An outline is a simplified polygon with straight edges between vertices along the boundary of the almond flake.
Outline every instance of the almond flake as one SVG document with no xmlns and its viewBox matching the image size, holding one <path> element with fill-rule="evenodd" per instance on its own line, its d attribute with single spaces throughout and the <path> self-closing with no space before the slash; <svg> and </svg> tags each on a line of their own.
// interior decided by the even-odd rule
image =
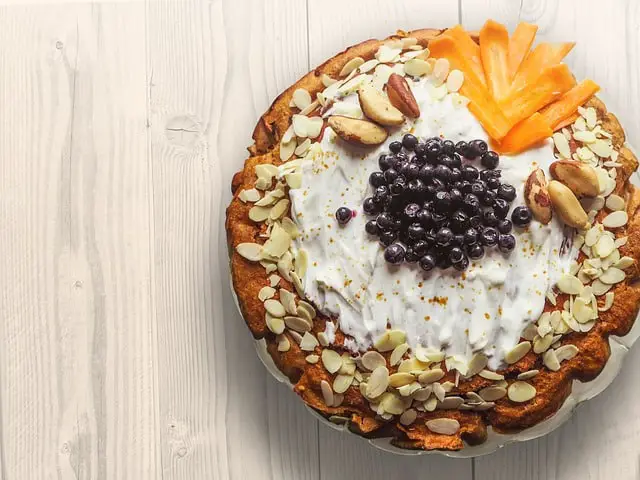
<svg viewBox="0 0 640 480">
<path fill-rule="evenodd" d="M 613 149 L 610 142 L 601 139 L 597 139 L 596 141 L 587 145 L 595 154 L 602 158 L 607 158 L 611 156 Z"/>
<path fill-rule="evenodd" d="M 312 326 L 310 322 L 303 318 L 294 316 L 285 316 L 284 320 L 286 327 L 299 333 L 303 333 L 311 330 Z"/>
<path fill-rule="evenodd" d="M 259 291 L 258 296 L 259 300 L 264 302 L 266 300 L 272 298 L 275 294 L 275 289 L 271 287 L 267 286 L 265 286 Z"/>
<path fill-rule="evenodd" d="M 530 370 L 519 374 L 517 377 L 518 380 L 525 381 L 530 379 L 533 378 L 538 375 L 539 371 L 540 370 Z"/>
<path fill-rule="evenodd" d="M 304 314 L 305 318 L 309 320 L 311 320 L 316 317 L 316 312 L 314 307 L 309 303 L 301 299 L 298 303 L 298 309 L 297 309 L 299 314 Z"/>
<path fill-rule="evenodd" d="M 433 383 L 432 386 L 433 392 L 436 398 L 441 402 L 444 400 L 446 394 L 446 390 L 445 389 L 440 383 Z"/>
<path fill-rule="evenodd" d="M 578 354 L 579 350 L 575 345 L 568 344 L 563 346 L 562 346 L 555 350 L 555 353 L 559 362 L 567 360 L 571 360 L 573 358 Z"/>
<path fill-rule="evenodd" d="M 279 200 L 271 210 L 269 216 L 270 220 L 276 220 L 283 216 L 289 208 L 290 202 L 288 199 Z"/>
<path fill-rule="evenodd" d="M 317 335 L 318 340 L 321 346 L 326 347 L 330 345 L 330 342 L 328 336 L 323 332 L 319 332 Z"/>
<path fill-rule="evenodd" d="M 252 189 L 245 189 L 240 192 L 238 196 L 238 197 L 243 203 L 250 202 L 256 202 L 260 200 L 260 194 L 258 190 L 254 188 Z"/>
<path fill-rule="evenodd" d="M 610 228 L 618 228 L 624 226 L 628 221 L 628 216 L 626 211 L 621 210 L 619 211 L 615 211 L 611 213 L 604 218 L 602 222 L 603 226 Z"/>
<path fill-rule="evenodd" d="M 375 369 L 380 366 L 386 366 L 386 358 L 376 351 L 368 351 L 363 355 L 361 359 L 363 367 L 370 371 L 376 370 Z"/>
<path fill-rule="evenodd" d="M 457 409 L 464 403 L 464 399 L 458 396 L 450 396 L 452 397 L 447 397 L 439 404 L 439 408 L 445 410 Z"/>
<path fill-rule="evenodd" d="M 563 274 L 557 283 L 557 288 L 562 292 L 566 294 L 572 295 L 576 295 L 580 293 L 583 287 L 582 283 L 576 276 Z"/>
<path fill-rule="evenodd" d="M 305 332 L 300 343 L 301 350 L 306 351 L 313 351 L 319 344 L 316 338 L 311 334 L 309 332 Z"/>
<path fill-rule="evenodd" d="M 416 420 L 417 416 L 417 411 L 413 409 L 409 409 L 405 411 L 404 411 L 400 417 L 399 420 L 401 424 L 406 426 L 410 425 Z"/>
<path fill-rule="evenodd" d="M 295 272 L 290 272 L 291 281 L 295 288 L 297 293 L 301 298 L 305 298 L 302 282 L 301 280 Z"/>
<path fill-rule="evenodd" d="M 294 91 L 292 96 L 292 100 L 295 106 L 300 110 L 302 110 L 310 104 L 311 104 L 312 100 L 310 93 L 305 89 L 299 88 Z"/>
<path fill-rule="evenodd" d="M 342 366 L 342 357 L 338 353 L 333 350 L 327 349 L 323 349 L 321 356 L 322 362 L 324 366 L 329 373 L 333 374 L 339 371 Z"/>
<path fill-rule="evenodd" d="M 493 401 L 498 400 L 502 398 L 507 394 L 507 390 L 505 388 L 496 386 L 490 386 L 482 389 L 478 392 L 480 396 L 485 401 Z"/>
<path fill-rule="evenodd" d="M 542 337 L 539 337 L 534 341 L 533 346 L 534 353 L 539 354 L 544 352 L 549 349 L 549 348 L 553 342 L 553 334 L 549 333 Z"/>
<path fill-rule="evenodd" d="M 447 78 L 449 74 L 450 68 L 450 61 L 446 58 L 438 58 L 435 63 L 433 69 L 433 76 L 432 80 L 435 85 L 440 85 L 444 83 Z"/>
<path fill-rule="evenodd" d="M 556 350 L 547 350 L 543 355 L 543 363 L 549 370 L 554 371 L 558 371 L 560 368 L 560 363 L 557 357 Z"/>
<path fill-rule="evenodd" d="M 406 341 L 406 335 L 404 331 L 398 330 L 388 330 L 378 338 L 374 345 L 375 348 L 380 352 L 385 352 L 393 350 L 396 347 Z"/>
<path fill-rule="evenodd" d="M 593 310 L 590 306 L 592 301 L 585 302 L 585 300 L 579 297 L 575 299 L 573 306 L 573 315 L 577 322 L 582 324 L 586 323 L 592 319 L 593 314 Z"/>
<path fill-rule="evenodd" d="M 390 356 L 390 366 L 394 366 L 398 365 L 409 348 L 409 346 L 407 343 L 403 343 L 394 348 Z"/>
<path fill-rule="evenodd" d="M 613 285 L 621 282 L 625 280 L 626 276 L 625 272 L 619 268 L 613 267 L 609 267 L 598 279 L 603 283 L 610 285 Z"/>
<path fill-rule="evenodd" d="M 619 269 L 625 269 L 631 267 L 635 262 L 635 261 L 632 257 L 624 256 L 614 263 L 613 266 Z"/>
<path fill-rule="evenodd" d="M 330 385 L 326 380 L 322 380 L 320 383 L 321 391 L 324 401 L 327 406 L 332 406 L 334 402 L 334 395 L 332 389 Z"/>
<path fill-rule="evenodd" d="M 607 257 L 615 250 L 615 246 L 614 241 L 609 235 L 604 235 L 599 238 L 598 242 L 594 245 L 593 250 L 594 253 L 601 258 Z"/>
<path fill-rule="evenodd" d="M 438 434 L 449 435 L 453 435 L 457 433 L 460 428 L 460 425 L 458 421 L 454 419 L 444 418 L 440 418 L 427 421 L 426 424 L 427 428 L 431 431 Z"/>
<path fill-rule="evenodd" d="M 311 364 L 315 364 L 318 363 L 319 357 L 319 356 L 314 354 L 310 354 L 305 357 L 306 362 Z"/>
<path fill-rule="evenodd" d="M 387 368 L 383 366 L 379 366 L 371 374 L 368 380 L 366 390 L 366 396 L 369 398 L 375 398 L 379 396 L 386 391 L 389 384 L 389 373 Z"/>
<path fill-rule="evenodd" d="M 446 82 L 446 86 L 449 92 L 458 92 L 462 86 L 464 82 L 464 75 L 462 71 L 455 69 L 449 73 Z"/>
<path fill-rule="evenodd" d="M 291 238 L 287 232 L 277 223 L 273 225 L 270 237 L 263 246 L 263 252 L 275 258 L 279 258 L 286 252 L 287 252 L 291 244 Z"/>
<path fill-rule="evenodd" d="M 568 140 L 562 133 L 555 133 L 552 137 L 556 148 L 561 157 L 567 159 L 571 158 L 571 152 Z"/>
<path fill-rule="evenodd" d="M 288 339 L 285 335 L 279 334 L 281 335 L 277 335 L 276 339 L 278 344 L 276 349 L 280 352 L 286 352 L 290 350 L 290 343 Z"/>
<path fill-rule="evenodd" d="M 282 304 L 277 300 L 271 299 L 267 299 L 264 303 L 265 308 L 267 312 L 271 315 L 275 317 L 283 317 L 286 313 L 286 312 Z"/>
<path fill-rule="evenodd" d="M 280 301 L 284 307 L 287 313 L 291 315 L 297 315 L 297 309 L 295 303 L 295 298 L 293 294 L 284 288 L 280 288 L 279 293 Z"/>
<path fill-rule="evenodd" d="M 322 82 L 325 87 L 328 87 L 332 85 L 337 82 L 337 80 L 332 78 L 326 74 L 322 74 L 321 79 Z"/>
<path fill-rule="evenodd" d="M 351 385 L 353 381 L 354 377 L 352 375 L 348 375 L 338 374 L 335 378 L 333 384 L 333 388 L 334 392 L 341 394 L 347 391 Z"/>
<path fill-rule="evenodd" d="M 477 374 L 481 371 L 487 366 L 488 362 L 488 358 L 482 353 L 476 353 L 471 359 L 468 366 L 467 371 L 465 377 L 471 377 Z"/>
<path fill-rule="evenodd" d="M 625 210 L 625 202 L 623 198 L 617 195 L 613 194 L 606 199 L 606 205 L 609 210 L 614 211 Z"/>
<path fill-rule="evenodd" d="M 404 63 L 404 72 L 408 75 L 414 77 L 418 77 L 426 75 L 431 72 L 431 68 L 429 63 L 424 60 L 417 58 L 412 59 Z"/>
<path fill-rule="evenodd" d="M 358 66 L 358 71 L 362 73 L 366 73 L 374 69 L 380 62 L 376 59 L 375 58 L 365 62 L 359 67 Z"/>
<path fill-rule="evenodd" d="M 505 354 L 504 358 L 505 362 L 509 364 L 513 364 L 517 362 L 525 356 L 531 349 L 531 344 L 529 341 L 525 341 L 518 344 L 511 350 Z"/>
<path fill-rule="evenodd" d="M 509 386 L 508 391 L 508 396 L 510 400 L 517 403 L 521 403 L 529 401 L 535 397 L 536 393 L 536 389 L 531 385 L 525 382 L 521 381 L 516 381 Z"/>
<path fill-rule="evenodd" d="M 395 62 L 403 50 L 400 48 L 394 48 L 387 45 L 383 45 L 376 51 L 375 58 L 381 63 L 386 63 Z"/>
<path fill-rule="evenodd" d="M 593 292 L 596 296 L 600 296 L 603 295 L 609 291 L 612 287 L 612 285 L 606 284 L 602 282 L 598 279 L 597 279 L 591 284 L 593 291 Z"/>
<path fill-rule="evenodd" d="M 268 329 L 273 333 L 277 335 L 284 333 L 285 326 L 284 322 L 282 318 L 274 317 L 267 312 L 265 316 L 265 322 Z"/>
<path fill-rule="evenodd" d="M 364 59 L 361 57 L 355 57 L 350 60 L 344 65 L 339 74 L 340 78 L 346 77 L 359 67 L 365 63 Z"/>
<path fill-rule="evenodd" d="M 416 379 L 412 374 L 403 372 L 397 372 L 389 376 L 389 386 L 396 388 L 412 383 Z M 385 364 L 386 366 L 386 361 Z"/>
<path fill-rule="evenodd" d="M 418 381 L 422 384 L 430 384 L 438 381 L 443 378 L 445 374 L 443 370 L 439 368 L 433 368 L 435 369 L 428 370 L 422 373 L 418 377 Z"/>
<path fill-rule="evenodd" d="M 482 370 L 478 375 L 483 378 L 490 380 L 498 381 L 500 380 L 504 380 L 504 375 L 488 370 Z"/>
<path fill-rule="evenodd" d="M 596 136 L 590 131 L 576 131 L 573 136 L 575 140 L 588 144 L 592 144 L 592 143 L 596 142 Z"/>
<path fill-rule="evenodd" d="M 300 156 L 304 156 L 304 155 L 308 150 L 311 145 L 311 139 L 307 138 L 298 145 L 297 146 L 294 151 L 295 155 Z"/>
<path fill-rule="evenodd" d="M 253 206 L 249 211 L 248 215 L 251 220 L 258 223 L 266 220 L 269 216 L 271 208 L 267 207 Z"/>
<path fill-rule="evenodd" d="M 236 246 L 237 253 L 246 259 L 255 262 L 261 260 L 262 250 L 263 249 L 262 245 L 254 243 L 241 243 Z"/>
<path fill-rule="evenodd" d="M 609 310 L 613 305 L 615 295 L 614 292 L 607 292 L 605 296 L 605 302 L 603 306 L 598 309 L 599 311 L 604 312 Z"/>
</svg>

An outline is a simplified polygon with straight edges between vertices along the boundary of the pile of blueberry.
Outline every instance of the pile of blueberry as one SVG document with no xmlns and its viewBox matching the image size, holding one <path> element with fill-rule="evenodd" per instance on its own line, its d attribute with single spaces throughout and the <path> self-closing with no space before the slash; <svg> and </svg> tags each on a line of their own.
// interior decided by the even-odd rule
<svg viewBox="0 0 640 480">
<path fill-rule="evenodd" d="M 436 267 L 445 269 L 451 266 L 461 271 L 467 269 L 471 260 L 483 258 L 485 248 L 496 247 L 506 254 L 515 249 L 516 239 L 510 232 L 514 226 L 523 227 L 530 223 L 532 216 L 530 210 L 524 206 L 514 207 L 510 221 L 507 217 L 511 203 L 516 197 L 516 189 L 511 185 L 501 182 L 501 171 L 496 169 L 499 162 L 499 155 L 489 150 L 486 142 L 479 140 L 454 142 L 434 137 L 420 143 L 414 135 L 406 134 L 401 141 L 392 142 L 389 146 L 390 153 L 379 156 L 380 171 L 372 172 L 369 181 L 373 189 L 373 195 L 365 199 L 363 206 L 364 212 L 373 218 L 366 223 L 366 231 L 377 238 L 385 246 L 384 257 L 387 262 L 396 265 L 406 262 L 418 262 L 422 269 L 429 271 Z M 345 212 L 337 213 L 338 221 L 347 219 Z M 473 165 L 478 159 L 483 170 Z"/>
</svg>

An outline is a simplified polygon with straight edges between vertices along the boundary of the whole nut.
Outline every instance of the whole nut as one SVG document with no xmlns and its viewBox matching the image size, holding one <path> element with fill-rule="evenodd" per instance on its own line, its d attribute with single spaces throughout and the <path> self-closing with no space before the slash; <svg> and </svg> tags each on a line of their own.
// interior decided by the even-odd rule
<svg viewBox="0 0 640 480">
<path fill-rule="evenodd" d="M 588 217 L 574 193 L 569 188 L 559 181 L 554 180 L 549 183 L 548 188 L 549 195 L 553 206 L 564 222 L 568 226 L 580 229 L 586 229 L 589 225 Z"/>
<path fill-rule="evenodd" d="M 590 197 L 598 196 L 600 188 L 598 178 L 594 169 L 590 166 L 579 162 L 562 160 L 552 163 L 550 167 L 550 172 L 553 177 L 561 182 L 571 189 L 574 194 L 579 197 L 585 196 Z"/>
<path fill-rule="evenodd" d="M 398 74 L 392 73 L 387 82 L 387 94 L 392 105 L 402 112 L 405 115 L 412 118 L 416 118 L 420 116 L 420 110 L 416 100 L 405 78 Z"/>
<path fill-rule="evenodd" d="M 401 125 L 404 121 L 404 116 L 401 111 L 394 107 L 384 95 L 370 83 L 366 83 L 359 88 L 358 94 L 360 105 L 364 114 L 373 121 L 381 125 Z"/>
<path fill-rule="evenodd" d="M 356 119 L 342 116 L 331 116 L 328 120 L 328 125 L 344 140 L 355 145 L 364 146 L 378 145 L 382 143 L 386 140 L 388 135 L 386 130 L 378 125 L 369 121 Z"/>
<path fill-rule="evenodd" d="M 526 203 L 536 220 L 545 225 L 551 221 L 552 215 L 551 201 L 547 187 L 546 179 L 543 171 L 539 167 L 529 175 L 525 184 L 524 194 Z"/>
</svg>

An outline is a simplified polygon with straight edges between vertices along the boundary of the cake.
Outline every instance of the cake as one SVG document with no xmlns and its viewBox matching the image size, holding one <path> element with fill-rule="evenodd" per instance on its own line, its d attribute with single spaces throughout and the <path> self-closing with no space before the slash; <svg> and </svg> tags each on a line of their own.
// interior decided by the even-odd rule
<svg viewBox="0 0 640 480">
<path fill-rule="evenodd" d="M 400 32 L 384 40 L 368 40 L 337 54 L 284 91 L 257 122 L 245 167 L 234 176 L 226 221 L 232 280 L 242 315 L 255 339 L 263 341 L 276 366 L 288 377 L 300 399 L 323 416 L 367 438 L 388 438 L 401 449 L 458 450 L 485 442 L 489 428 L 501 433 L 518 432 L 553 416 L 571 392 L 573 380 L 592 381 L 604 367 L 610 354 L 608 336 L 628 333 L 639 309 L 640 290 L 633 282 L 637 274 L 640 196 L 629 180 L 639 163 L 625 144 L 625 132 L 615 116 L 596 95 L 600 87 L 592 80 L 576 80 L 562 60 L 575 45 L 567 43 L 533 45 L 537 27 L 522 22 L 510 36 L 502 24 L 489 20 L 477 34 L 458 27 Z"/>
</svg>

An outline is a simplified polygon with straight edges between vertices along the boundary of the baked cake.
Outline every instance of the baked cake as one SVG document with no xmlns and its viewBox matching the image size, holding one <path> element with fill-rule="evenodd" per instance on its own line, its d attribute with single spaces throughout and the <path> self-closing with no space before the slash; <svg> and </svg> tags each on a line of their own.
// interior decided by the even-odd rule
<svg viewBox="0 0 640 480">
<path fill-rule="evenodd" d="M 617 119 L 595 95 L 600 87 L 592 80 L 576 80 L 562 60 L 575 45 L 571 43 L 534 43 L 537 27 L 522 22 L 511 36 L 503 25 L 489 20 L 478 34 L 459 27 L 400 32 L 384 40 L 370 40 L 354 46 L 328 60 L 281 94 L 257 123 L 245 167 L 234 176 L 226 220 L 233 284 L 243 316 L 254 337 L 265 341 L 268 352 L 305 403 L 330 420 L 348 424 L 350 430 L 368 438 L 387 437 L 399 448 L 456 450 L 486 441 L 488 426 L 500 433 L 526 429 L 553 415 L 570 393 L 573 380 L 590 381 L 602 370 L 610 354 L 608 335 L 626 335 L 638 312 L 640 289 L 632 283 L 637 274 L 640 195 L 628 180 L 638 165 Z"/>
</svg>

